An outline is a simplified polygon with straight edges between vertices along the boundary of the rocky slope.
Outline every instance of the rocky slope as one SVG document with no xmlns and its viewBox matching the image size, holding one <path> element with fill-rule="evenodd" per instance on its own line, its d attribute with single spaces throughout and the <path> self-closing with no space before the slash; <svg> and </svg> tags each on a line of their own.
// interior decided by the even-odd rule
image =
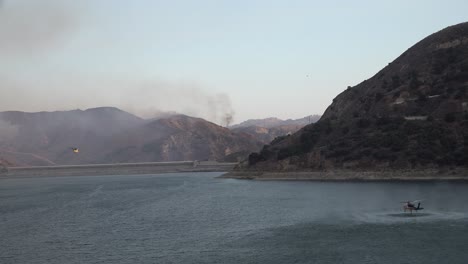
<svg viewBox="0 0 468 264">
<path fill-rule="evenodd" d="M 272 170 L 337 169 L 347 168 L 356 169 L 414 168 L 465 166 L 468 162 L 468 23 L 462 23 L 442 30 L 420 41 L 371 78 L 353 87 L 349 87 L 335 98 L 322 117 L 317 123 L 306 126 L 295 134 L 276 139 L 257 153 L 249 155 L 249 169 Z"/>
<path fill-rule="evenodd" d="M 234 156 L 238 153 L 244 153 L 250 150 L 256 150 L 260 149 L 262 144 L 248 136 L 233 132 L 228 129 L 199 118 L 195 118 L 183 115 L 177 115 L 169 118 L 159 119 L 146 124 L 145 125 L 114 138 L 112 144 L 118 147 L 108 154 L 107 160 L 111 162 L 148 161 L 209 160 L 216 160 L 220 161 L 224 160 L 226 156 Z"/>
<path fill-rule="evenodd" d="M 35 165 L 54 165 L 99 163 L 192 160 L 221 160 L 227 155 L 242 151 L 257 151 L 262 144 L 243 134 L 237 134 L 227 129 L 201 119 L 178 115 L 171 116 L 164 118 L 145 120 L 116 108 L 109 107 L 93 108 L 95 109 L 52 112 L 28 113 L 13 111 L 0 113 L 0 158 L 18 166 Z M 79 154 L 72 151 L 73 147 L 79 147 Z"/>
</svg>

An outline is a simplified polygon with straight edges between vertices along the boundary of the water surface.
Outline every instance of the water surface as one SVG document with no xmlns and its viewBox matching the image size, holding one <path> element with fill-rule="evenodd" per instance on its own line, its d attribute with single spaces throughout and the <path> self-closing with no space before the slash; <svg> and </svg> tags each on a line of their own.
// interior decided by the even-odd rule
<svg viewBox="0 0 468 264">
<path fill-rule="evenodd" d="M 221 173 L 179 173 L 181 174 L 34 178 L 0 179 L 0 263 L 468 263 L 468 205 L 468 185 L 463 183 L 350 183 L 328 182 L 264 182 L 214 178 Z M 425 210 L 415 215 L 403 214 L 400 202 L 408 199 L 424 199 Z"/>
</svg>

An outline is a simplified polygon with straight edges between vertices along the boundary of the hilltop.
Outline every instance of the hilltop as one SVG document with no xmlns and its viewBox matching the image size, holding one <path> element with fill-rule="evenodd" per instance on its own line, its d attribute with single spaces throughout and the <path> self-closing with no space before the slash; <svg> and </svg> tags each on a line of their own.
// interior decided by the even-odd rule
<svg viewBox="0 0 468 264">
<path fill-rule="evenodd" d="M 285 136 L 275 139 L 258 153 L 252 153 L 244 169 L 262 171 L 281 171 L 316 170 L 320 171 L 341 170 L 377 170 L 445 168 L 465 167 L 468 162 L 468 23 L 462 23 L 442 30 L 427 37 L 416 44 L 372 77 L 353 87 L 349 87 L 335 98 L 318 122 L 307 126 L 290 136 Z"/>
</svg>

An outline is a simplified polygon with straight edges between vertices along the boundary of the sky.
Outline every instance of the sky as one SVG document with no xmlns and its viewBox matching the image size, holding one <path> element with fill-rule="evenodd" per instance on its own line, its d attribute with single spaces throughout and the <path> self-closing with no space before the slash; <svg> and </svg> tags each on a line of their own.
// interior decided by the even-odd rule
<svg viewBox="0 0 468 264">
<path fill-rule="evenodd" d="M 454 0 L 440 1 L 404 0 L 384 1 L 358 0 L 352 1 L 276 0 L 195 0 L 191 1 L 141 0 L 2 0 L 0 6 L 0 111 L 14 110 L 31 112 L 82 109 L 103 106 L 114 106 L 146 118 L 152 117 L 160 111 L 173 111 L 204 118 L 224 126 L 231 116 L 234 124 L 252 118 L 278 117 L 283 119 L 299 118 L 312 114 L 322 114 L 335 97 L 349 86 L 353 86 L 372 76 L 421 39 L 448 26 L 468 21 L 468 1 Z"/>
</svg>

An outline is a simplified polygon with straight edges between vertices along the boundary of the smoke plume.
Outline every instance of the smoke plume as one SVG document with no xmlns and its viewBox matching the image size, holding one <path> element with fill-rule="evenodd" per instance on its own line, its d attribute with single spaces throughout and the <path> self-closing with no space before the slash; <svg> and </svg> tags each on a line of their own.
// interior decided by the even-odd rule
<svg viewBox="0 0 468 264">
<path fill-rule="evenodd" d="M 65 5 L 63 1 L 29 1 L 21 0 L 19 1 L 7 1 L 0 3 L 0 54 L 14 56 L 30 54 L 56 47 L 63 41 L 65 36 L 76 28 L 77 24 L 77 15 L 72 11 L 70 6 Z"/>
<path fill-rule="evenodd" d="M 197 84 L 189 82 L 173 82 L 154 81 L 150 82 L 134 84 L 133 88 L 129 87 L 124 88 L 123 94 L 125 99 L 121 103 L 116 105 L 139 116 L 146 118 L 151 118 L 157 115 L 158 112 L 171 112 L 171 111 L 196 117 L 200 117 L 216 123 L 220 125 L 229 125 L 232 121 L 234 114 L 230 98 L 227 94 L 221 93 L 211 93 L 202 88 Z"/>
<path fill-rule="evenodd" d="M 18 127 L 9 123 L 5 121 L 0 119 L 0 143 L 3 142 L 7 142 L 11 140 L 17 135 L 18 131 Z"/>
<path fill-rule="evenodd" d="M 152 118 L 163 115 L 167 112 L 174 112 L 203 118 L 221 125 L 228 125 L 232 122 L 234 114 L 229 96 L 223 93 L 209 92 L 213 87 L 206 88 L 199 84 L 189 81 L 166 81 L 160 80 L 140 81 L 116 80 L 115 76 L 106 76 L 99 74 L 92 76 L 72 72 L 64 74 L 56 74 L 39 69 L 36 73 L 22 75 L 22 71 L 0 72 L 0 111 L 14 110 L 32 112 L 83 109 L 104 106 L 114 106 L 130 112 L 145 118 Z M 42 54 L 53 55 L 77 29 L 80 19 L 72 1 L 46 0 L 37 1 L 33 0 L 8 0 L 0 4 L 0 55 L 14 62 L 18 62 L 16 66 L 21 65 L 23 59 L 31 55 Z"/>
<path fill-rule="evenodd" d="M 101 80 L 97 78 L 84 81 L 83 78 L 79 78 L 67 76 L 57 77 L 54 83 L 43 82 L 35 82 L 31 80 L 14 80 L 0 74 L 0 111 L 14 110 L 32 112 L 82 109 L 105 106 L 114 106 L 144 118 L 153 118 L 176 113 L 203 118 L 212 122 L 225 126 L 230 124 L 234 117 L 234 111 L 228 94 L 212 92 L 198 84 L 193 82 L 145 81 L 111 81 L 106 76 L 100 76 Z"/>
</svg>

